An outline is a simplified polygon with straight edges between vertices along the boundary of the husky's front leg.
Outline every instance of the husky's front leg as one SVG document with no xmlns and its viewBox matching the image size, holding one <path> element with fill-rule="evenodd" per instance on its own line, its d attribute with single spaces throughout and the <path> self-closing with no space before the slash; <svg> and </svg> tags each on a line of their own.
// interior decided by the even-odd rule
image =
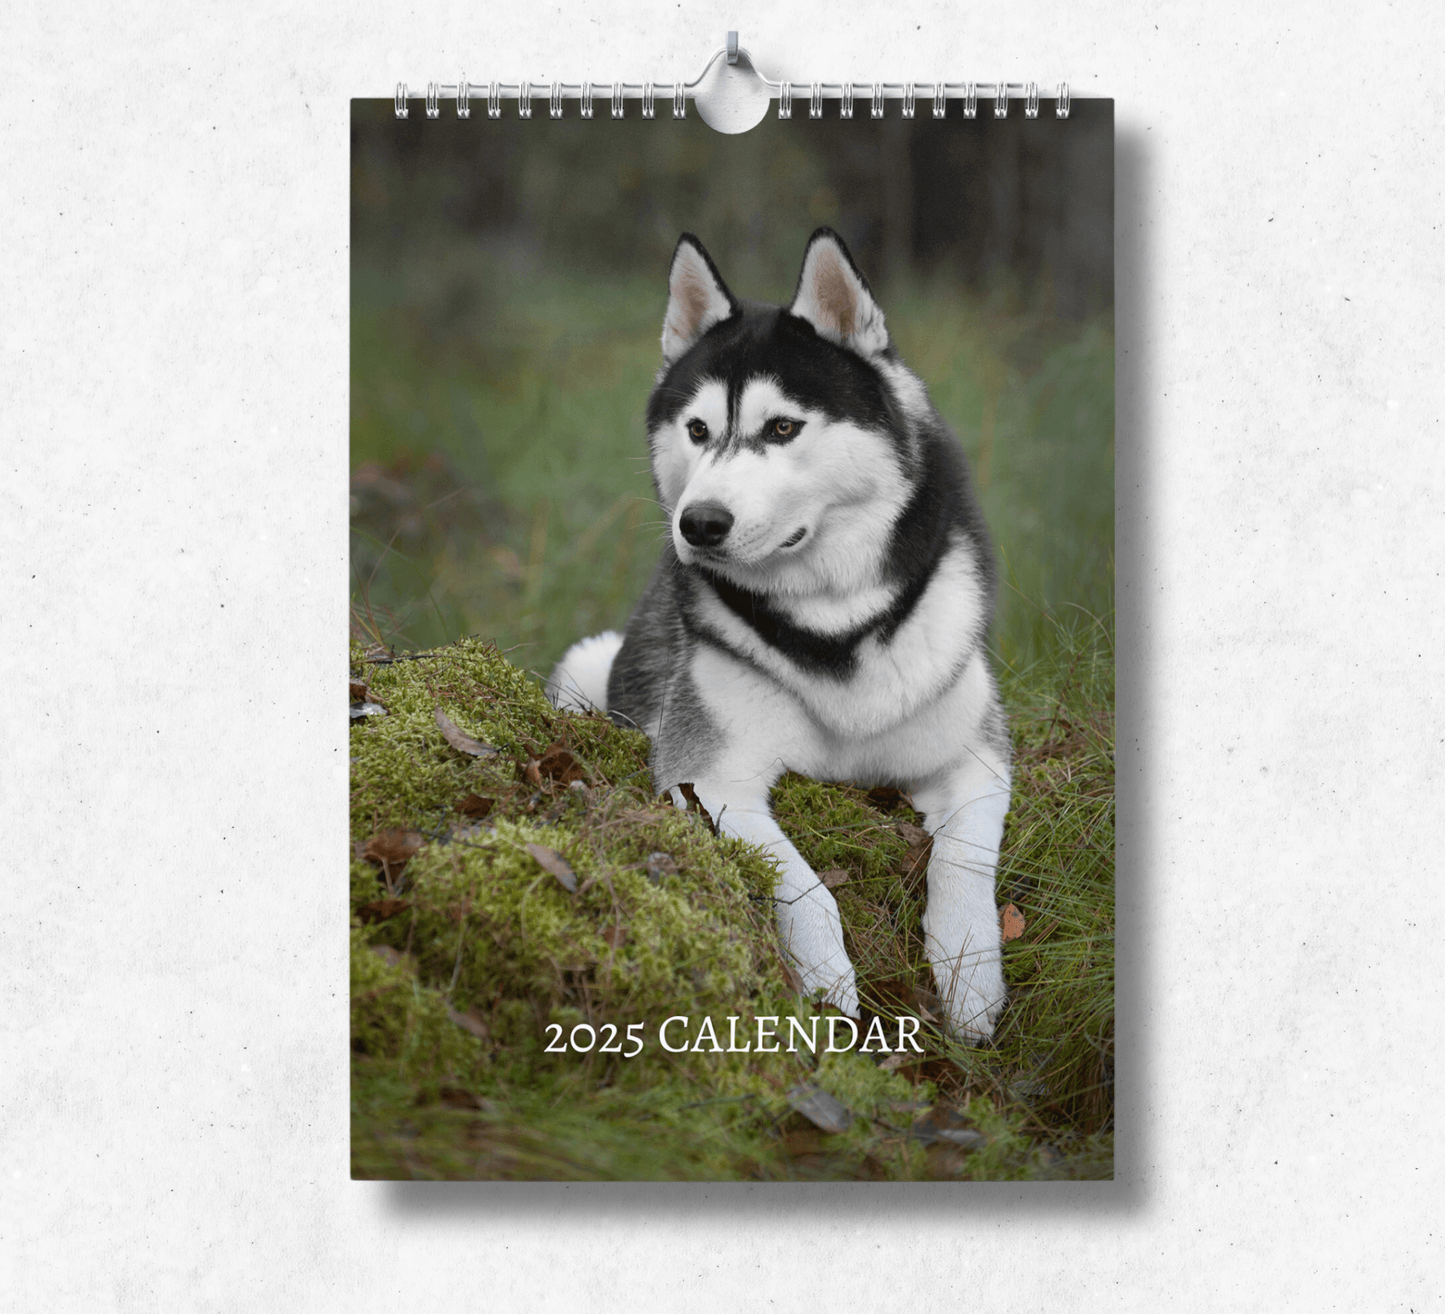
<svg viewBox="0 0 1445 1314">
<path fill-rule="evenodd" d="M 824 1001 L 857 1018 L 859 1009 L 855 973 L 844 948 L 840 915 L 834 897 L 786 837 L 771 814 L 766 791 L 761 794 L 697 782 L 694 790 L 722 832 L 763 848 L 779 865 L 774 894 L 781 939 L 793 958 L 807 993 L 822 992 Z"/>
<path fill-rule="evenodd" d="M 973 758 L 944 782 L 915 791 L 914 796 L 925 815 L 925 826 L 934 838 L 928 873 L 928 899 L 923 921 L 925 942 L 938 990 L 955 1033 L 975 1042 L 989 1039 L 1007 996 L 1002 970 L 1001 941 L 995 891 L 995 876 L 1004 822 L 1011 798 L 1008 766 Z"/>
</svg>

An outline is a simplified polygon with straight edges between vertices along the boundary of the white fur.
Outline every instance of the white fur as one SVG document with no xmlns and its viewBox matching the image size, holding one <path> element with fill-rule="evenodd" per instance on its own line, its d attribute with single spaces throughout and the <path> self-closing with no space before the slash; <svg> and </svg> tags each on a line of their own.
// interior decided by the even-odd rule
<svg viewBox="0 0 1445 1314">
<path fill-rule="evenodd" d="M 616 631 L 607 631 L 580 641 L 567 650 L 554 668 L 546 686 L 547 697 L 560 709 L 585 713 L 594 710 L 605 713 L 607 709 L 607 691 L 611 666 L 623 642 L 624 636 Z"/>
<path fill-rule="evenodd" d="M 840 736 L 878 733 L 910 718 L 958 676 L 957 664 L 969 651 L 970 637 L 978 629 L 983 596 L 971 558 L 957 549 L 940 564 L 911 615 L 886 646 L 870 635 L 857 646 L 858 671 L 847 683 L 802 670 L 780 652 L 768 645 L 756 631 L 714 596 L 704 601 L 703 612 L 712 627 L 789 690 L 818 722 Z M 801 606 L 789 606 L 795 619 L 822 615 L 816 598 Z M 815 626 L 823 632 L 842 632 L 883 608 L 877 607 L 836 627 Z M 870 602 L 888 592 L 866 594 Z"/>
<path fill-rule="evenodd" d="M 971 550 L 960 542 L 948 551 L 910 615 L 886 645 L 870 635 L 857 648 L 857 670 L 845 683 L 797 666 L 714 596 L 702 601 L 705 621 L 764 673 L 710 646 L 693 653 L 693 681 L 726 746 L 694 789 L 724 831 L 761 846 L 778 863 L 778 926 L 807 986 L 853 1016 L 858 1012 L 856 977 L 845 955 L 837 905 L 771 816 L 768 793 L 785 769 L 822 779 L 897 783 L 912 791 L 934 840 L 924 943 L 954 1031 L 971 1039 L 988 1038 L 1006 997 L 992 878 L 1011 790 L 1007 762 L 983 747 L 982 727 L 997 698 L 985 657 L 973 647 L 987 601 Z M 727 431 L 727 393 L 722 381 L 705 379 L 674 421 L 652 436 L 655 464 L 682 564 L 703 564 L 741 586 L 767 594 L 800 626 L 824 634 L 845 634 L 888 608 L 899 589 L 881 572 L 893 526 L 911 491 L 892 439 L 861 426 L 833 421 L 790 398 L 778 379 L 764 375 L 748 381 L 740 397 L 734 434 Z M 732 528 L 719 549 L 694 549 L 679 531 L 683 510 L 702 501 L 721 503 L 735 516 Z M 797 439 L 758 451 L 734 447 L 733 440 L 755 438 L 777 417 L 803 423 Z M 887 379 L 910 405 L 927 405 L 925 389 L 906 367 L 885 362 Z M 696 418 L 709 425 L 710 442 L 694 443 L 686 428 Z M 782 547 L 800 527 L 808 533 L 795 548 Z"/>
<path fill-rule="evenodd" d="M 677 508 L 697 467 L 709 453 L 706 447 L 692 442 L 687 433 L 687 426 L 695 417 L 707 424 L 712 432 L 720 435 L 725 431 L 727 416 L 727 392 L 725 384 L 716 380 L 703 380 L 676 419 L 652 436 L 653 465 L 662 503 L 670 514 Z M 674 524 L 674 542 L 680 536 Z"/>
<path fill-rule="evenodd" d="M 856 645 L 856 667 L 845 681 L 798 667 L 713 595 L 703 594 L 701 618 L 732 650 L 702 643 L 681 655 L 719 745 L 703 765 L 686 767 L 698 796 L 722 831 L 761 847 L 778 866 L 775 892 L 779 929 L 807 987 L 852 1016 L 859 1012 L 856 976 L 846 954 L 837 904 L 770 813 L 770 790 L 787 769 L 822 780 L 898 785 L 911 793 L 933 838 L 923 939 L 954 1032 L 971 1039 L 989 1038 L 1006 997 L 993 879 L 1011 790 L 1007 758 L 989 745 L 999 699 L 984 652 L 976 645 L 987 603 L 974 551 L 960 539 L 949 546 L 908 617 L 886 644 L 871 634 Z M 745 383 L 730 431 L 727 386 L 705 378 L 673 419 L 649 433 L 656 479 L 681 566 L 701 566 L 767 598 L 797 625 L 820 634 L 843 636 L 887 611 L 900 588 L 884 571 L 893 528 L 912 491 L 906 470 L 916 454 L 890 436 L 804 408 L 772 375 L 760 374 Z M 819 334 L 873 361 L 908 415 L 927 411 L 927 390 L 907 368 L 881 356 L 889 341 L 883 315 L 835 238 L 824 234 L 810 244 L 791 312 L 810 322 Z M 674 256 L 663 336 L 664 360 L 673 362 L 710 326 L 733 312 L 731 298 L 698 250 L 685 238 Z M 559 706 L 606 708 L 607 674 L 623 639 L 611 632 L 573 646 L 555 670 L 547 690 Z M 713 548 L 694 548 L 680 533 L 683 512 L 701 502 L 721 504 L 734 518 L 725 538 Z M 696 759 L 700 746 L 669 732 L 665 705 L 649 731 L 658 776 Z M 792 441 L 755 446 L 777 418 L 803 425 Z M 706 441 L 693 442 L 688 427 L 700 419 L 709 429 Z M 657 778 L 664 790 L 681 781 Z"/>
<path fill-rule="evenodd" d="M 692 655 L 692 677 L 725 746 L 703 780 L 694 782 L 698 797 L 724 831 L 760 845 L 778 862 L 778 924 L 809 989 L 823 989 L 828 1000 L 856 1017 L 857 999 L 854 971 L 841 954 L 842 934 L 836 903 L 771 816 L 768 793 L 784 771 L 863 784 L 891 781 L 912 793 L 935 843 L 929 866 L 925 943 L 937 987 L 955 1031 L 970 1039 L 987 1039 L 1006 998 L 993 878 L 1011 788 L 1007 763 L 982 745 L 981 726 L 996 697 L 984 656 L 976 652 L 955 683 L 900 718 L 869 733 L 844 733 L 815 715 L 788 689 L 716 648 L 702 646 Z"/>
<path fill-rule="evenodd" d="M 879 577 L 894 522 L 911 492 L 890 439 L 860 425 L 834 421 L 787 396 L 776 380 L 763 376 L 746 384 L 737 410 L 740 436 L 754 438 L 775 418 L 789 418 L 803 426 L 795 440 L 755 450 L 734 448 L 726 441 L 727 401 L 724 385 L 711 379 L 702 383 L 674 421 L 653 434 L 654 459 L 663 501 L 671 514 L 673 546 L 684 565 L 703 564 L 742 586 L 785 598 L 799 625 L 836 633 L 853 627 L 886 607 L 896 591 Z M 720 503 L 735 517 L 733 526 L 721 547 L 704 551 L 688 544 L 681 531 L 681 517 L 689 506 L 705 501 Z M 701 419 L 717 437 L 701 445 L 691 440 L 686 429 L 693 419 Z M 802 528 L 807 536 L 793 548 L 783 546 Z"/>
<path fill-rule="evenodd" d="M 948 776 L 914 791 L 914 802 L 925 813 L 925 827 L 933 836 L 933 850 L 928 869 L 928 899 L 923 921 L 926 951 L 933 967 L 938 992 L 957 1030 L 968 1036 L 989 1037 L 1006 998 L 995 888 L 995 874 L 1003 828 L 1010 801 L 1009 776 L 980 757 L 965 760 Z"/>
</svg>

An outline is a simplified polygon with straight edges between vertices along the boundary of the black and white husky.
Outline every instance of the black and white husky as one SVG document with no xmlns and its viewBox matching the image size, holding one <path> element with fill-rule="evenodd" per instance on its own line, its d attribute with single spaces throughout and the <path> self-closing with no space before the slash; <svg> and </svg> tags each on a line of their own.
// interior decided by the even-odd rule
<svg viewBox="0 0 1445 1314">
<path fill-rule="evenodd" d="M 547 689 L 557 706 L 600 710 L 650 735 L 653 784 L 662 791 L 688 781 L 721 830 L 762 847 L 778 862 L 776 901 L 780 932 L 808 989 L 856 1017 L 859 999 L 835 900 L 784 834 L 770 812 L 770 789 L 787 769 L 825 780 L 894 785 L 911 794 L 933 838 L 923 929 L 937 985 L 955 1032 L 974 1040 L 989 1038 L 1006 997 L 993 879 L 1010 795 L 1010 743 L 985 644 L 996 592 L 995 565 L 962 450 L 892 345 L 881 311 L 841 239 L 824 227 L 807 244 L 795 296 L 787 308 L 736 300 L 696 237 L 683 235 L 671 261 L 660 373 L 646 413 L 654 483 L 672 529 L 656 574 L 621 636 L 612 631 L 577 643 L 558 663 Z"/>
</svg>

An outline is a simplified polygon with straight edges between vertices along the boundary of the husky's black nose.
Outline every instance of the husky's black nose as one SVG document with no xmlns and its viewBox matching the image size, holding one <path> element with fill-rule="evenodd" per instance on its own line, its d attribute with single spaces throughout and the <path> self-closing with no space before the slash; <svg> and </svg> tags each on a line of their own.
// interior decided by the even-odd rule
<svg viewBox="0 0 1445 1314">
<path fill-rule="evenodd" d="M 704 501 L 690 506 L 682 512 L 679 523 L 683 537 L 693 547 L 717 547 L 727 535 L 734 521 L 733 515 L 720 503 Z"/>
</svg>

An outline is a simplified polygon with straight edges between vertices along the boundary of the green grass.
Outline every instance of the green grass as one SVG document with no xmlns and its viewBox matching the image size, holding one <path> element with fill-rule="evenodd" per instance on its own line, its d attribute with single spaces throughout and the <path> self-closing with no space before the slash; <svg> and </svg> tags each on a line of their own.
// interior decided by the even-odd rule
<svg viewBox="0 0 1445 1314">
<path fill-rule="evenodd" d="M 1107 318 L 1069 326 L 1011 298 L 905 286 L 881 293 L 897 343 L 968 450 L 1003 569 L 995 661 L 1015 738 L 1014 792 L 999 871 L 999 899 L 1023 913 L 1025 933 L 1004 948 L 1010 1001 L 992 1045 L 970 1049 L 929 1028 L 924 1057 L 889 1073 L 862 1056 L 659 1054 L 628 1061 L 545 1053 L 546 1024 L 644 1021 L 649 1038 L 666 1015 L 807 1015 L 810 1006 L 791 991 L 773 923 L 769 864 L 651 796 L 642 737 L 549 708 L 534 679 L 576 637 L 622 623 L 649 576 L 662 529 L 645 463 L 642 413 L 655 368 L 660 307 L 657 280 L 593 280 L 531 269 L 513 255 L 447 248 L 416 267 L 358 263 L 353 277 L 352 526 L 354 637 L 353 670 L 389 711 L 352 726 L 353 1174 L 367 1178 L 1016 1179 L 1109 1177 L 1113 1166 L 1113 342 Z M 865 1009 L 888 1018 L 928 1009 L 930 982 L 919 926 L 924 867 L 906 832 L 917 816 L 862 792 L 790 777 L 774 793 L 779 821 L 814 867 L 848 873 L 836 891 Z M 847 1132 L 824 1133 L 789 1106 L 788 1091 L 802 1081 L 832 1092 L 854 1115 Z M 522 779 L 526 763 L 553 742 L 565 743 L 587 775 L 588 792 Z M 360 850 L 386 828 L 415 829 L 422 847 L 400 872 L 381 872 Z M 501 752 L 475 760 L 447 746 L 433 717 L 437 708 Z M 535 864 L 526 843 L 557 849 L 577 872 L 575 896 Z M 983 1136 L 968 1148 L 928 1134 L 939 1121 Z M 461 817 L 456 804 L 472 792 L 495 803 L 482 821 Z M 677 874 L 647 872 L 655 853 L 669 854 Z M 434 656 L 380 661 L 388 647 Z M 738 288 L 744 294 L 783 296 L 787 288 Z"/>
<path fill-rule="evenodd" d="M 659 279 L 604 279 L 527 267 L 525 261 L 479 250 L 447 248 L 416 267 L 357 263 L 352 290 L 352 598 L 374 636 L 407 648 L 424 648 L 470 633 L 491 638 L 528 668 L 544 671 L 576 637 L 622 624 L 647 581 L 665 529 L 649 477 L 642 415 L 658 361 L 662 293 Z M 935 285 L 884 289 L 881 294 L 897 344 L 968 451 L 1005 580 L 994 635 L 1004 661 L 1024 664 L 1047 656 L 1060 618 L 1075 606 L 1100 617 L 1113 611 L 1113 340 L 1109 318 L 1068 325 L 1001 292 L 985 297 Z M 741 292 L 785 297 L 787 288 L 758 288 Z"/>
</svg>

